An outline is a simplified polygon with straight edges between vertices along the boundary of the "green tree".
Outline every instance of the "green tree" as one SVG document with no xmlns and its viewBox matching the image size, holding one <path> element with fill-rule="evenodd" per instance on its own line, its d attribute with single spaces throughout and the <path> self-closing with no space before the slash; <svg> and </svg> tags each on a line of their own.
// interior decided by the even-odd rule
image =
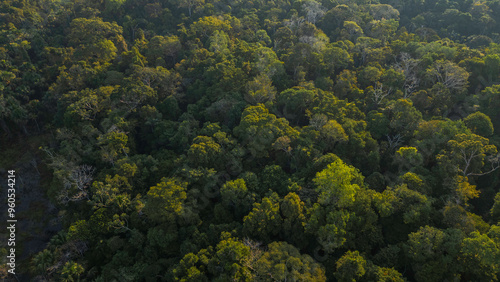
<svg viewBox="0 0 500 282">
<path fill-rule="evenodd" d="M 241 218 L 249 212 L 251 208 L 254 201 L 254 195 L 248 190 L 244 180 L 242 179 L 238 179 L 236 180 L 227 182 L 221 187 L 220 191 L 223 204 L 231 210 L 234 210 L 235 215 L 237 218 Z"/>
<path fill-rule="evenodd" d="M 443 281 L 443 279 L 450 279 L 457 278 L 457 274 L 461 272 L 460 265 L 458 259 L 463 234 L 459 230 L 453 229 L 440 230 L 434 227 L 426 226 L 420 228 L 417 232 L 411 233 L 408 237 L 407 248 L 408 256 L 412 262 L 412 267 L 416 273 L 414 277 L 420 281 Z"/>
<path fill-rule="evenodd" d="M 363 184 L 363 177 L 357 169 L 349 165 L 345 164 L 342 160 L 339 159 L 332 163 L 325 169 L 317 174 L 313 181 L 319 194 L 318 203 L 325 205 L 334 205 L 341 208 L 352 206 L 356 194 L 361 188 Z"/>
<path fill-rule="evenodd" d="M 84 270 L 84 268 L 79 264 L 75 262 L 68 261 L 63 267 L 61 271 L 61 281 L 67 282 L 80 281 L 79 277 L 83 274 Z"/>
<path fill-rule="evenodd" d="M 460 173 L 464 176 L 478 176 L 487 174 L 492 172 L 499 168 L 499 164 L 496 146 L 490 145 L 488 139 L 471 133 L 467 134 L 463 133 L 461 134 L 457 134 L 453 139 L 448 142 L 448 150 L 437 156 L 438 161 L 445 165 L 451 162 L 451 166 L 455 168 L 456 172 Z M 491 168 L 483 172 L 483 168 L 487 160 L 491 163 Z"/>
<path fill-rule="evenodd" d="M 285 242 L 271 242 L 268 246 L 266 251 L 252 264 L 255 271 L 257 281 L 263 281 L 271 279 L 281 281 L 286 281 L 290 280 L 295 281 L 326 281 L 325 271 L 321 265 L 313 260 L 309 255 L 301 254 L 297 248 Z"/>
<path fill-rule="evenodd" d="M 190 147 L 188 151 L 188 158 L 190 162 L 195 166 L 215 167 L 219 167 L 219 162 L 222 157 L 222 150 L 221 146 L 210 137 L 206 136 L 199 136 L 193 139 L 193 143 Z"/>
<path fill-rule="evenodd" d="M 499 245 L 485 234 L 481 234 L 476 231 L 470 234 L 470 237 L 464 239 L 460 249 L 461 259 L 467 273 L 471 274 L 475 277 L 486 280 L 496 280 L 498 279 L 497 275 L 500 269 L 499 259 L 500 255 Z"/>
<path fill-rule="evenodd" d="M 251 106 L 245 109 L 242 115 L 240 125 L 234 129 L 234 134 L 239 137 L 241 141 L 245 144 L 252 154 L 256 157 L 266 157 L 272 145 L 278 137 L 285 136 L 292 138 L 296 137 L 298 135 L 297 131 L 289 126 L 287 121 L 283 118 L 278 118 L 274 115 L 269 113 L 268 109 L 263 104 L 259 104 L 256 106 Z"/>
</svg>

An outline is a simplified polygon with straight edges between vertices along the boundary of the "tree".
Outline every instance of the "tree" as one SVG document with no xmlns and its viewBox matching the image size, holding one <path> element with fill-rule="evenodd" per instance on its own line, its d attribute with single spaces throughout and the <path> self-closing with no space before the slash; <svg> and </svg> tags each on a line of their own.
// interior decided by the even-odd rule
<svg viewBox="0 0 500 282">
<path fill-rule="evenodd" d="M 476 190 L 476 185 L 471 185 L 468 180 L 468 178 L 460 175 L 458 175 L 453 186 L 454 188 L 454 192 L 455 202 L 458 204 L 463 204 L 467 207 L 467 202 L 471 199 L 473 199 L 479 197 L 480 191 Z"/>
<path fill-rule="evenodd" d="M 343 128 L 337 121 L 333 120 L 329 120 L 326 124 L 321 127 L 320 132 L 321 136 L 324 140 L 326 146 L 325 146 L 327 150 L 332 150 L 338 142 L 347 142 L 349 139 Z"/>
<path fill-rule="evenodd" d="M 265 242 L 271 241 L 273 237 L 277 235 L 281 229 L 282 219 L 280 215 L 279 203 L 273 197 L 269 198 L 267 197 L 262 199 L 261 203 L 254 203 L 252 211 L 248 215 L 244 217 L 243 222 L 243 232 L 254 237 L 259 239 Z"/>
<path fill-rule="evenodd" d="M 86 18 L 75 18 L 70 25 L 70 32 L 68 36 L 70 46 L 76 47 L 75 53 L 79 59 L 92 59 L 95 57 L 99 58 L 96 61 L 100 63 L 104 63 L 109 61 L 114 58 L 117 54 L 127 50 L 127 46 L 122 34 L 122 27 L 114 23 L 105 22 L 100 18 L 84 19 Z"/>
<path fill-rule="evenodd" d="M 302 8 L 304 9 L 306 13 L 306 20 L 313 24 L 316 24 L 316 21 L 322 17 L 325 13 L 325 8 L 322 7 L 321 3 L 318 2 L 313 0 L 309 0 L 304 3 Z"/>
<path fill-rule="evenodd" d="M 499 192 L 495 195 L 494 202 L 494 203 L 490 211 L 490 213 L 493 219 L 499 221 L 500 221 L 500 192 Z"/>
<path fill-rule="evenodd" d="M 247 83 L 246 87 L 245 100 L 249 103 L 253 105 L 260 103 L 265 103 L 269 101 L 274 101 L 276 93 L 276 88 L 272 84 L 272 80 L 268 76 L 264 75 L 259 75 L 252 80 Z"/>
<path fill-rule="evenodd" d="M 41 252 L 35 255 L 32 260 L 31 262 L 33 269 L 36 274 L 42 275 L 47 278 L 47 272 L 50 266 L 52 266 L 54 262 L 54 258 L 52 253 L 50 250 L 46 249 Z"/>
<path fill-rule="evenodd" d="M 179 0 L 179 7 L 186 8 L 187 8 L 189 13 L 189 17 L 191 17 L 192 13 L 192 9 L 202 5 L 206 2 L 203 0 Z"/>
<path fill-rule="evenodd" d="M 410 168 L 416 167 L 421 165 L 423 160 L 422 156 L 415 147 L 400 147 L 396 152 L 394 162 L 398 165 L 400 172 L 406 171 L 412 169 Z"/>
<path fill-rule="evenodd" d="M 464 121 L 467 126 L 472 132 L 472 133 L 485 137 L 489 137 L 493 135 L 494 129 L 490 117 L 480 112 L 476 112 L 472 114 L 471 114 L 464 119 Z"/>
<path fill-rule="evenodd" d="M 278 118 L 274 115 L 269 113 L 269 111 L 263 104 L 259 104 L 256 106 L 250 106 L 245 109 L 242 115 L 240 125 L 234 129 L 234 134 L 239 137 L 241 141 L 245 144 L 253 156 L 258 157 L 263 157 L 268 155 L 268 152 L 276 139 L 282 136 L 288 136 L 293 139 L 297 134 L 296 130 L 290 127 L 284 118 Z"/>
<path fill-rule="evenodd" d="M 323 205 L 333 205 L 342 208 L 351 206 L 354 202 L 354 198 L 356 194 L 361 188 L 363 184 L 363 177 L 357 169 L 349 165 L 345 164 L 342 160 L 339 159 L 332 163 L 325 169 L 317 174 L 313 181 L 316 186 L 316 191 L 319 193 L 318 202 Z"/>
<path fill-rule="evenodd" d="M 145 204 L 144 211 L 154 222 L 172 222 L 176 216 L 182 213 L 184 206 L 184 202 L 187 197 L 186 191 L 187 183 L 173 178 L 162 178 L 161 182 L 150 188 L 147 194 L 147 200 Z"/>
<path fill-rule="evenodd" d="M 406 244 L 408 257 L 412 262 L 412 267 L 416 273 L 415 276 L 419 281 L 442 281 L 445 279 L 451 279 L 456 278 L 461 269 L 458 259 L 460 249 L 460 245 L 463 235 L 459 230 L 453 229 L 441 230 L 434 227 L 426 226 L 421 228 L 416 232 L 410 233 Z"/>
<path fill-rule="evenodd" d="M 251 273 L 249 268 L 245 265 L 247 259 L 251 253 L 251 249 L 242 242 L 236 239 L 231 237 L 229 233 L 223 232 L 221 235 L 221 240 L 217 245 L 213 257 L 209 260 L 208 268 L 214 277 L 223 280 L 227 280 L 250 281 L 253 276 Z"/>
<path fill-rule="evenodd" d="M 365 259 L 360 255 L 358 251 L 347 251 L 338 261 L 337 259 L 336 265 L 337 271 L 335 272 L 335 276 L 338 280 L 343 282 L 352 281 L 357 281 L 365 275 L 366 271 L 366 267 L 367 263 Z"/>
<path fill-rule="evenodd" d="M 285 196 L 280 206 L 280 210 L 283 218 L 282 232 L 284 233 L 284 238 L 290 243 L 294 245 L 299 247 L 303 246 L 307 244 L 304 232 L 304 227 L 306 223 L 305 210 L 305 203 L 301 201 L 301 200 L 297 194 L 291 191 L 287 196 Z"/>
<path fill-rule="evenodd" d="M 464 176 L 479 176 L 487 174 L 497 170 L 500 166 L 499 157 L 497 154 L 497 148 L 493 145 L 489 145 L 489 139 L 470 133 L 467 134 L 463 133 L 461 134 L 457 134 L 453 139 L 448 142 L 448 150 L 437 156 L 437 159 L 444 165 L 451 161 L 451 165 L 456 168 L 456 170 Z M 491 168 L 484 171 L 482 170 L 486 160 L 491 164 Z"/>
<path fill-rule="evenodd" d="M 469 74 L 466 70 L 462 68 L 450 61 L 438 60 L 427 70 L 427 74 L 432 78 L 434 82 L 440 82 L 444 84 L 448 88 L 454 90 L 461 90 L 466 87 L 468 82 Z"/>
<path fill-rule="evenodd" d="M 470 237 L 464 239 L 461 246 L 460 252 L 462 261 L 466 271 L 478 278 L 486 280 L 498 280 L 497 275 L 500 270 L 499 258 L 500 256 L 500 249 L 497 243 L 490 238 L 489 238 L 487 234 L 481 234 L 475 231 L 470 234 Z"/>
<path fill-rule="evenodd" d="M 375 20 L 380 20 L 384 19 L 388 20 L 393 19 L 398 19 L 400 14 L 399 11 L 392 6 L 387 4 L 371 4 L 373 5 L 369 5 L 370 12 L 372 16 L 373 16 Z"/>
<path fill-rule="evenodd" d="M 247 188 L 244 179 L 238 179 L 233 181 L 229 181 L 224 184 L 220 190 L 222 201 L 222 203 L 232 211 L 234 211 L 236 217 L 241 218 L 249 212 L 254 201 L 254 196 Z"/>
<path fill-rule="evenodd" d="M 255 261 L 252 265 L 258 281 L 262 281 L 271 279 L 279 281 L 326 281 L 325 271 L 321 265 L 313 260 L 309 255 L 302 255 L 296 247 L 285 242 L 273 242 L 268 245 L 266 252 L 263 252 L 259 259 Z"/>
<path fill-rule="evenodd" d="M 388 108 L 391 114 L 390 127 L 394 130 L 396 134 L 400 134 L 405 137 L 410 137 L 413 133 L 422 119 L 422 114 L 415 108 L 410 100 L 406 99 L 398 99 L 397 101 L 393 101 L 389 104 Z"/>
<path fill-rule="evenodd" d="M 63 266 L 61 273 L 61 281 L 68 282 L 79 281 L 80 279 L 79 278 L 84 271 L 84 268 L 79 264 L 75 262 L 69 261 Z"/>
<path fill-rule="evenodd" d="M 98 137 L 98 143 L 101 147 L 101 156 L 104 161 L 107 161 L 113 164 L 120 154 L 124 154 L 126 157 L 130 149 L 126 146 L 128 142 L 128 137 L 126 133 L 120 131 L 115 128 L 115 130 L 112 130 Z"/>
<path fill-rule="evenodd" d="M 222 151 L 221 145 L 216 142 L 211 137 L 207 136 L 199 136 L 193 139 L 193 143 L 190 147 L 188 151 L 188 158 L 190 162 L 195 166 L 215 167 L 219 167 L 219 161 L 222 157 Z"/>
<path fill-rule="evenodd" d="M 182 49 L 182 45 L 179 38 L 176 36 L 170 36 L 166 37 L 162 36 L 154 36 L 148 43 L 147 48 L 145 54 L 148 61 L 156 65 L 161 65 L 165 64 L 165 59 L 169 56 L 172 60 L 172 62 L 175 62 L 178 54 Z"/>
<path fill-rule="evenodd" d="M 363 29 L 355 22 L 351 21 L 344 21 L 343 28 L 341 32 L 342 37 L 353 42 L 359 37 L 364 35 Z"/>
<path fill-rule="evenodd" d="M 408 98 L 416 89 L 419 85 L 420 79 L 417 74 L 418 67 L 419 61 L 415 59 L 411 58 L 411 56 L 407 53 L 401 53 L 398 60 L 395 65 L 395 69 L 403 73 L 405 77 L 404 86 L 403 84 L 404 92 L 404 99 Z"/>
</svg>

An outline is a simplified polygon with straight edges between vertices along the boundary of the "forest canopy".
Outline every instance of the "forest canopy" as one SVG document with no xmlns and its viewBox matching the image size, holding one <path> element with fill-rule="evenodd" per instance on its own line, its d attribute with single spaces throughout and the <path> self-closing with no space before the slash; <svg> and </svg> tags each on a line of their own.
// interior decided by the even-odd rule
<svg viewBox="0 0 500 282">
<path fill-rule="evenodd" d="M 62 228 L 18 269 L 33 281 L 456 281 L 498 281 L 500 274 L 500 0 L 280 0 L 273 1 L 211 0 L 3 0 L 0 5 L 0 143 L 5 148 L 23 139 L 32 145 L 17 150 L 31 152 L 38 157 L 43 191 L 58 210 L 57 219 Z M 14 279 L 2 265 L 0 277 Z"/>
</svg>

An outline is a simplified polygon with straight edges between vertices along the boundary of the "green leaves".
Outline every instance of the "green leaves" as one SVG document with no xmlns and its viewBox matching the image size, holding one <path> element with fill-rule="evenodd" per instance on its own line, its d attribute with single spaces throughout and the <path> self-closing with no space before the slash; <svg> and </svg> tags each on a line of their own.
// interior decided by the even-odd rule
<svg viewBox="0 0 500 282">
<path fill-rule="evenodd" d="M 338 280 L 343 282 L 352 281 L 358 281 L 361 277 L 365 275 L 366 271 L 366 265 L 367 263 L 365 259 L 360 255 L 358 251 L 347 251 L 336 263 L 337 270 L 335 276 Z"/>
<path fill-rule="evenodd" d="M 319 194 L 318 202 L 323 205 L 333 205 L 340 208 L 349 207 L 354 203 L 355 194 L 360 190 L 360 186 L 363 182 L 363 177 L 356 168 L 346 164 L 339 159 L 317 174 L 313 181 Z"/>
<path fill-rule="evenodd" d="M 458 254 L 460 247 L 460 243 L 463 235 L 460 231 L 453 229 L 442 230 L 428 226 L 420 228 L 417 232 L 410 234 L 407 244 L 408 256 L 412 262 L 412 267 L 416 273 L 416 279 L 423 281 L 442 281 L 447 278 L 452 279 L 460 269 L 458 262 Z"/>
<path fill-rule="evenodd" d="M 448 142 L 448 146 L 450 149 L 448 155 L 444 154 L 437 155 L 437 158 L 441 163 L 446 164 L 445 162 L 450 161 L 452 165 L 456 168 L 458 172 L 465 176 L 469 176 L 482 175 L 493 172 L 494 170 L 498 169 L 498 162 L 494 157 L 497 153 L 497 148 L 493 145 L 489 145 L 489 139 L 473 134 L 457 134 L 454 138 Z M 490 160 L 492 167 L 483 171 L 483 167 L 488 156 Z"/>
<path fill-rule="evenodd" d="M 471 233 L 471 237 L 463 240 L 461 251 L 461 258 L 468 272 L 476 276 L 486 280 L 498 280 L 497 276 L 500 270 L 500 250 L 499 245 L 485 234 L 481 234 L 476 231 Z"/>
<path fill-rule="evenodd" d="M 253 269 L 255 270 L 255 276 L 260 280 L 267 280 L 271 277 L 276 280 L 283 281 L 326 281 L 325 271 L 321 265 L 313 260 L 309 255 L 301 254 L 297 248 L 285 242 L 274 242 L 268 245 L 268 249 L 262 255 L 253 265 Z"/>
<path fill-rule="evenodd" d="M 147 194 L 147 199 L 144 211 L 150 218 L 156 222 L 172 222 L 176 217 L 178 215 L 182 213 L 184 206 L 184 202 L 187 197 L 186 191 L 187 183 L 173 178 L 162 178 L 162 181 L 155 186 L 150 188 Z"/>
<path fill-rule="evenodd" d="M 281 228 L 282 220 L 280 215 L 279 204 L 274 198 L 263 198 L 261 203 L 254 203 L 253 209 L 248 215 L 244 217 L 243 222 L 243 232 L 266 242 L 270 242 L 272 238 L 278 234 Z"/>
<path fill-rule="evenodd" d="M 468 128 L 475 134 L 485 137 L 489 137 L 493 135 L 494 129 L 490 117 L 480 112 L 476 112 L 472 114 L 471 114 L 464 119 L 464 121 Z"/>
</svg>

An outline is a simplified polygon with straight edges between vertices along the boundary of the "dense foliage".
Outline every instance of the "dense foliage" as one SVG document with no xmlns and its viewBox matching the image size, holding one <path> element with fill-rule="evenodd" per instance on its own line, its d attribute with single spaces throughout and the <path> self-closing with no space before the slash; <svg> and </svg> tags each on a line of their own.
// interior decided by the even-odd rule
<svg viewBox="0 0 500 282">
<path fill-rule="evenodd" d="M 15 142 L 17 136 L 45 136 L 40 151 L 53 176 L 46 192 L 61 210 L 63 230 L 50 241 L 45 250 L 32 256 L 30 276 L 57 281 L 399 281 L 497 281 L 500 277 L 500 153 L 500 33 L 500 0 L 279 0 L 273 1 L 213 0 L 5 0 L 0 3 L 0 126 L 3 143 Z"/>
</svg>

